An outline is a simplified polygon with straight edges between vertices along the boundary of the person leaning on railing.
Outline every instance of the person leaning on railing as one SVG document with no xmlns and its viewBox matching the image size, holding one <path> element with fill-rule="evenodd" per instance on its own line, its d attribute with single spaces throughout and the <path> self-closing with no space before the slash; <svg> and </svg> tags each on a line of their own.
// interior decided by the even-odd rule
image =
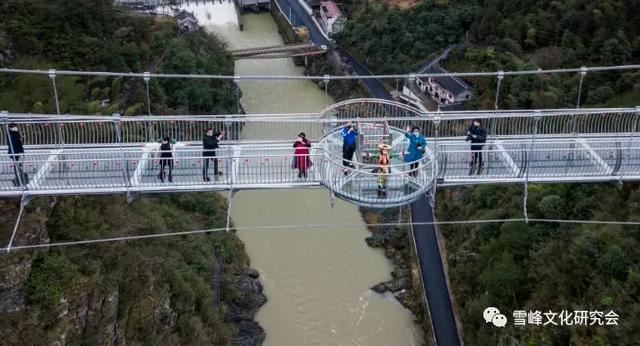
<svg viewBox="0 0 640 346">
<path fill-rule="evenodd" d="M 165 181 L 165 166 L 168 166 L 168 181 L 172 183 L 173 160 L 172 149 L 172 145 L 176 144 L 175 140 L 166 136 L 161 140 L 161 142 L 157 156 L 160 158 L 159 165 L 160 163 L 160 171 L 158 175 L 159 179 L 163 182 Z"/>
<path fill-rule="evenodd" d="M 18 127 L 15 123 L 11 123 L 7 126 L 9 130 L 7 135 L 8 147 L 8 153 L 10 157 L 14 162 L 14 173 L 15 177 L 13 181 L 15 186 L 20 186 L 22 182 L 24 185 L 28 184 L 28 176 L 23 170 L 23 166 L 20 160 L 23 153 L 24 155 L 24 150 L 22 141 L 22 137 Z"/>
<path fill-rule="evenodd" d="M 427 143 L 425 137 L 420 134 L 420 129 L 416 126 L 411 127 L 407 127 L 406 130 L 405 137 L 409 139 L 409 143 L 408 152 L 404 158 L 404 161 L 410 165 L 410 171 L 409 175 L 414 177 L 417 176 L 417 169 L 419 165 L 419 162 L 422 158 L 426 150 Z"/>
<path fill-rule="evenodd" d="M 203 179 L 206 183 L 211 180 L 208 176 L 209 161 L 213 159 L 214 167 L 214 175 L 218 176 L 224 174 L 218 170 L 218 161 L 216 157 L 216 151 L 219 147 L 219 142 L 223 139 L 224 135 L 224 131 L 216 133 L 215 134 L 212 128 L 207 128 L 203 137 L 203 158 L 204 162 L 203 169 Z"/>
</svg>

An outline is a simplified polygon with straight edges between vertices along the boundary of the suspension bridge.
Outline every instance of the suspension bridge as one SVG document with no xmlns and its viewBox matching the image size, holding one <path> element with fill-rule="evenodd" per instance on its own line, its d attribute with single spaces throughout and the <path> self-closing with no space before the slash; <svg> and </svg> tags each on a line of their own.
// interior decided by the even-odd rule
<svg viewBox="0 0 640 346">
<path fill-rule="evenodd" d="M 0 197 L 22 198 L 21 209 L 9 243 L 5 248 L 9 253 L 25 205 L 32 197 L 45 196 L 125 193 L 130 198 L 145 193 L 163 193 L 197 191 L 228 191 L 232 202 L 234 191 L 246 189 L 275 189 L 310 188 L 327 189 L 330 202 L 339 197 L 360 206 L 382 208 L 411 204 L 412 232 L 435 337 L 439 344 L 460 345 L 438 243 L 433 212 L 436 189 L 451 186 L 489 184 L 523 184 L 525 193 L 525 220 L 527 191 L 529 183 L 602 182 L 640 180 L 639 130 L 640 108 L 579 109 L 583 78 L 588 72 L 640 69 L 638 65 L 553 70 L 507 71 L 434 74 L 335 76 L 232 76 L 39 70 L 0 69 L 1 73 L 25 73 L 47 75 L 51 79 L 58 114 L 16 114 L 2 111 L 0 122 L 8 130 L 9 123 L 16 123 L 22 133 L 25 151 L 17 161 L 8 154 L 0 154 Z M 331 80 L 358 79 L 379 83 L 380 79 L 404 79 L 412 82 L 417 77 L 437 77 L 447 75 L 497 78 L 496 111 L 424 112 L 406 105 L 383 99 L 365 99 L 349 100 L 332 105 L 318 113 L 178 116 L 151 116 L 151 101 L 148 86 L 151 78 L 185 78 L 243 80 L 323 80 L 326 86 Z M 107 116 L 61 115 L 55 79 L 59 75 L 141 78 L 147 83 L 147 116 Z M 551 73 L 578 73 L 580 77 L 577 107 L 573 109 L 537 110 L 497 110 L 501 79 L 509 76 L 547 74 Z M 204 157 L 201 144 L 205 127 L 227 132 L 216 155 L 222 175 L 203 180 Z M 487 133 L 487 141 L 481 149 L 484 159 L 483 170 L 470 169 L 470 145 L 465 141 L 467 128 L 473 119 L 480 119 Z M 299 177 L 291 165 L 294 158 L 292 139 L 303 130 L 312 142 L 309 157 L 313 164 L 307 177 Z M 391 172 L 384 175 L 389 193 L 383 197 L 375 193 L 381 174 L 369 157 L 380 143 L 386 143 L 398 157 L 391 160 Z M 429 145 L 414 167 L 402 161 L 407 148 L 406 126 L 419 126 Z M 158 140 L 167 135 L 178 141 L 173 147 L 173 177 L 172 182 L 159 180 Z M 361 130 L 353 160 L 343 160 L 341 129 L 350 120 Z M 0 136 L 0 148 L 8 152 L 7 136 Z M 19 168 L 27 175 L 16 174 Z"/>
<path fill-rule="evenodd" d="M 135 117 L 105 116 L 14 114 L 5 112 L 0 116 L 5 124 L 16 123 L 21 130 L 26 150 L 17 163 L 5 150 L 0 159 L 0 196 L 7 197 L 124 193 L 129 194 L 224 190 L 303 188 L 326 188 L 332 195 L 364 207 L 391 207 L 409 204 L 437 187 L 481 184 L 595 182 L 640 180 L 640 139 L 637 135 L 640 108 L 624 108 L 522 111 L 445 112 L 428 114 L 396 102 L 376 99 L 356 99 L 338 103 L 317 114 L 228 115 L 194 116 L 139 116 Z M 227 134 L 216 153 L 222 175 L 208 181 L 203 176 L 204 161 L 202 143 L 204 129 L 210 127 Z M 465 141 L 467 128 L 472 119 L 480 119 L 488 134 L 488 139 L 481 151 L 485 159 L 482 171 L 470 169 L 470 145 Z M 309 156 L 313 164 L 306 178 L 299 178 L 291 164 L 295 157 L 291 140 L 303 130 L 313 142 Z M 420 126 L 427 139 L 428 147 L 415 169 L 402 160 L 408 144 L 405 134 L 407 126 Z M 168 135 L 178 142 L 173 148 L 173 178 L 171 183 L 159 180 L 158 139 Z M 342 126 L 351 120 L 360 130 L 358 150 L 346 167 L 342 155 Z M 377 172 L 377 163 L 368 159 L 379 143 L 387 143 L 398 157 L 392 159 L 390 174 Z M 389 194 L 381 199 L 376 193 L 381 175 L 387 180 Z M 28 181 L 16 183 L 23 176 L 14 174 L 18 165 L 29 177 Z M 243 131 L 248 126 L 260 128 L 262 134 L 253 136 Z M 8 144 L 4 135 L 1 144 L 7 149 Z"/>
</svg>

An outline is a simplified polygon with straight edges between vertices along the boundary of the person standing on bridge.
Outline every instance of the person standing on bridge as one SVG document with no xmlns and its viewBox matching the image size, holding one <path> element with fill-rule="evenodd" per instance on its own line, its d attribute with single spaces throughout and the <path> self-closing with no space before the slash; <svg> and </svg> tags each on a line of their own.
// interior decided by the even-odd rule
<svg viewBox="0 0 640 346">
<path fill-rule="evenodd" d="M 159 179 L 164 183 L 165 175 L 165 167 L 168 166 L 168 181 L 172 183 L 173 158 L 171 145 L 176 143 L 175 140 L 170 139 L 167 135 L 162 140 L 159 150 L 158 156 L 161 158 L 159 162 L 160 166 L 160 171 L 158 175 Z"/>
<path fill-rule="evenodd" d="M 427 143 L 425 137 L 420 134 L 420 129 L 416 126 L 411 127 L 407 127 L 406 130 L 405 137 L 409 139 L 409 144 L 408 151 L 404 159 L 404 161 L 410 165 L 410 170 L 409 175 L 415 177 L 418 175 L 419 162 L 422 158 L 426 150 Z"/>
<path fill-rule="evenodd" d="M 216 155 L 216 151 L 219 147 L 219 142 L 223 139 L 224 135 L 224 131 L 215 134 L 212 128 L 207 128 L 204 135 L 203 140 L 203 158 L 204 162 L 203 169 L 203 180 L 206 182 L 211 181 L 208 175 L 209 161 L 213 159 L 214 167 L 214 175 L 219 176 L 224 174 L 218 170 L 218 161 Z"/>
<path fill-rule="evenodd" d="M 470 164 L 470 175 L 473 175 L 474 171 L 477 166 L 477 174 L 480 175 L 482 171 L 483 167 L 483 158 L 482 151 L 484 144 L 486 141 L 486 132 L 484 128 L 482 128 L 480 119 L 474 119 L 472 123 L 467 132 L 467 136 L 466 141 L 471 141 L 471 156 L 472 156 Z"/>
<path fill-rule="evenodd" d="M 307 178 L 307 170 L 311 167 L 312 163 L 309 156 L 311 144 L 309 140 L 306 137 L 305 133 L 301 132 L 296 140 L 293 145 L 294 151 L 294 169 L 297 168 L 298 170 L 298 178 Z"/>
<path fill-rule="evenodd" d="M 359 134 L 358 129 L 349 121 L 343 128 L 341 132 L 343 139 L 343 167 L 350 167 L 355 169 L 355 165 L 352 163 L 354 152 L 355 154 L 357 143 L 357 138 Z M 348 172 L 345 168 L 344 176 L 348 174 Z"/>
<path fill-rule="evenodd" d="M 390 163 L 391 165 L 391 159 L 400 156 L 390 152 L 392 147 L 390 145 L 383 143 L 378 145 L 378 153 L 369 154 L 363 154 L 363 158 L 368 158 L 373 160 L 377 160 L 378 167 L 373 170 L 372 173 L 376 173 L 378 188 L 377 193 L 379 197 L 387 197 L 387 183 L 391 170 Z"/>
<path fill-rule="evenodd" d="M 8 153 L 10 157 L 14 162 L 14 173 L 15 177 L 13 182 L 15 186 L 19 186 L 28 184 L 28 177 L 26 173 L 24 173 L 22 164 L 20 161 L 22 154 L 24 154 L 24 150 L 22 141 L 22 137 L 19 131 L 18 127 L 14 122 L 8 125 L 7 141 L 8 143 Z"/>
</svg>

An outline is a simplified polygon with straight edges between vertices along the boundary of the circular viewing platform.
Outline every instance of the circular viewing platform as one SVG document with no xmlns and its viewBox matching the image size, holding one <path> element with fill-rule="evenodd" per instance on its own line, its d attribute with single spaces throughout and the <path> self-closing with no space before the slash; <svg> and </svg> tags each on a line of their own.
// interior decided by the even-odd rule
<svg viewBox="0 0 640 346">
<path fill-rule="evenodd" d="M 323 111 L 322 117 L 335 120 L 325 125 L 325 133 L 315 150 L 321 151 L 326 160 L 323 170 L 320 174 L 321 183 L 339 197 L 360 206 L 377 208 L 402 206 L 415 201 L 432 187 L 435 177 L 435 158 L 430 149 L 425 147 L 423 156 L 412 162 L 405 162 L 409 142 L 403 129 L 393 126 L 387 119 L 391 117 L 406 116 L 416 116 L 416 110 L 395 102 L 363 99 L 339 103 Z M 351 160 L 344 159 L 343 144 L 344 140 L 343 133 L 347 121 L 351 121 L 358 132 L 355 151 Z M 381 165 L 379 159 L 383 149 L 389 158 L 388 165 Z"/>
</svg>

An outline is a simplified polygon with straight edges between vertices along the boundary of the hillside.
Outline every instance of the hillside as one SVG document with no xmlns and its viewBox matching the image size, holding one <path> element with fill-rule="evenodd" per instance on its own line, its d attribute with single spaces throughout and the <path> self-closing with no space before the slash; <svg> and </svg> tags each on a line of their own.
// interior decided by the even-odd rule
<svg viewBox="0 0 640 346">
<path fill-rule="evenodd" d="M 640 20 L 636 14 L 640 12 L 640 5 L 637 1 L 609 0 L 588 1 L 584 0 L 558 1 L 535 0 L 525 1 L 501 1 L 484 2 L 473 0 L 455 0 L 445 1 L 423 0 L 416 6 L 406 11 L 380 2 L 362 2 L 353 12 L 344 32 L 339 37 L 339 41 L 377 73 L 408 73 L 425 64 L 451 44 L 459 45 L 446 65 L 453 71 L 487 71 L 550 68 L 627 64 L 640 62 Z M 577 75 L 504 78 L 500 108 L 543 108 L 575 106 L 579 79 Z M 640 76 L 639 72 L 589 74 L 585 81 L 582 98 L 583 104 L 612 104 L 611 100 L 617 96 L 618 104 L 634 106 L 631 95 L 639 95 Z M 468 108 L 492 108 L 495 96 L 496 79 L 475 78 L 471 80 L 477 96 Z"/>
<path fill-rule="evenodd" d="M 640 258 L 637 250 L 640 232 L 636 226 L 553 223 L 496 223 L 472 225 L 442 225 L 440 229 L 446 241 L 449 276 L 466 345 L 631 345 L 640 340 L 640 291 Z M 339 36 L 338 41 L 377 73 L 408 73 L 424 65 L 451 44 L 457 45 L 445 65 L 456 72 L 538 69 L 603 65 L 637 64 L 640 59 L 640 1 L 611 0 L 528 1 L 424 0 L 407 10 L 381 1 L 357 2 L 345 31 Z M 619 186 L 603 185 L 529 185 L 529 218 L 637 221 L 640 214 L 638 207 L 639 190 L 635 183 Z M 519 218 L 522 214 L 522 187 L 483 186 L 472 188 L 443 189 L 437 196 L 439 221 Z M 501 84 L 500 108 L 546 108 L 575 107 L 579 82 L 579 74 L 506 77 Z M 581 99 L 583 106 L 637 106 L 640 95 L 640 71 L 604 73 L 590 73 L 585 77 Z M 619 326 L 512 326 L 514 310 L 539 311 L 613 311 L 619 315 Z M 469 78 L 475 93 L 473 100 L 465 105 L 470 109 L 494 109 L 496 78 Z M 504 329 L 489 327 L 482 318 L 482 311 L 489 306 L 497 307 L 507 315 L 510 324 Z"/>
<path fill-rule="evenodd" d="M 175 21 L 133 15 L 113 7 L 111 0 L 31 0 L 25 1 L 9 0 L 0 3 L 0 15 L 4 16 L 0 24 L 0 66 L 17 68 L 89 70 L 98 71 L 233 74 L 233 60 L 221 41 L 203 30 L 180 36 Z M 110 114 L 120 111 L 126 115 L 147 114 L 145 85 L 141 79 L 95 77 L 60 77 L 56 78 L 62 113 L 89 114 Z M 229 81 L 210 80 L 152 79 L 150 83 L 151 110 L 153 114 L 214 113 L 221 114 L 235 110 L 234 85 Z M 0 104 L 9 112 L 56 112 L 54 96 L 50 79 L 45 76 L 0 74 Z"/>
<path fill-rule="evenodd" d="M 236 341 L 245 345 L 261 344 L 264 339 L 264 330 L 252 319 L 257 310 L 266 300 L 256 271 L 251 269 L 243 245 L 234 235 L 223 232 L 145 240 L 15 251 L 0 258 L 0 343 L 4 345 L 126 345 L 226 345 Z M 219 39 L 202 31 L 179 35 L 175 21 L 132 15 L 112 6 L 112 0 L 4 0 L 0 4 L 0 67 L 102 71 L 233 74 L 233 60 Z M 137 199 L 128 205 L 123 196 L 45 198 L 33 200 L 26 210 L 13 246 L 216 228 L 226 225 L 226 200 L 215 194 L 187 194 Z M 147 113 L 145 84 L 139 79 L 94 77 L 86 78 L 57 76 L 56 81 L 62 113 L 107 114 L 121 112 L 128 117 Z M 233 83 L 218 81 L 190 81 L 173 79 L 150 81 L 151 108 L 152 114 L 223 113 L 236 111 Z M 12 112 L 56 112 L 52 83 L 47 76 L 0 74 L 0 108 Z M 18 200 L 0 200 L 0 242 L 4 247 L 8 243 L 18 212 Z"/>
<path fill-rule="evenodd" d="M 571 223 L 532 223 L 527 224 L 519 223 L 495 223 L 459 225 L 442 225 L 440 229 L 446 237 L 450 279 L 458 306 L 457 313 L 463 324 L 464 339 L 467 344 L 482 345 L 514 344 L 529 345 L 634 345 L 640 338 L 640 254 L 637 249 L 640 244 L 640 228 L 633 226 Z M 636 183 L 623 186 L 575 184 L 571 185 L 530 185 L 528 204 L 529 218 L 638 221 L 640 217 L 640 189 Z M 438 213 L 440 220 L 473 220 L 515 218 L 522 217 L 522 187 L 483 186 L 473 189 L 459 189 L 443 191 L 439 194 Z M 570 311 L 572 326 L 535 325 L 513 326 L 513 314 L 515 310 L 550 312 Z M 589 325 L 574 323 L 576 315 L 572 312 L 580 310 L 608 313 L 612 311 L 619 316 L 617 325 L 592 325 L 591 314 L 588 320 Z M 497 307 L 508 317 L 509 323 L 504 329 L 488 326 L 482 318 L 482 311 L 489 306 Z M 560 324 L 560 317 L 555 315 L 555 323 Z M 542 323 L 548 323 L 546 317 L 542 314 Z"/>
</svg>

